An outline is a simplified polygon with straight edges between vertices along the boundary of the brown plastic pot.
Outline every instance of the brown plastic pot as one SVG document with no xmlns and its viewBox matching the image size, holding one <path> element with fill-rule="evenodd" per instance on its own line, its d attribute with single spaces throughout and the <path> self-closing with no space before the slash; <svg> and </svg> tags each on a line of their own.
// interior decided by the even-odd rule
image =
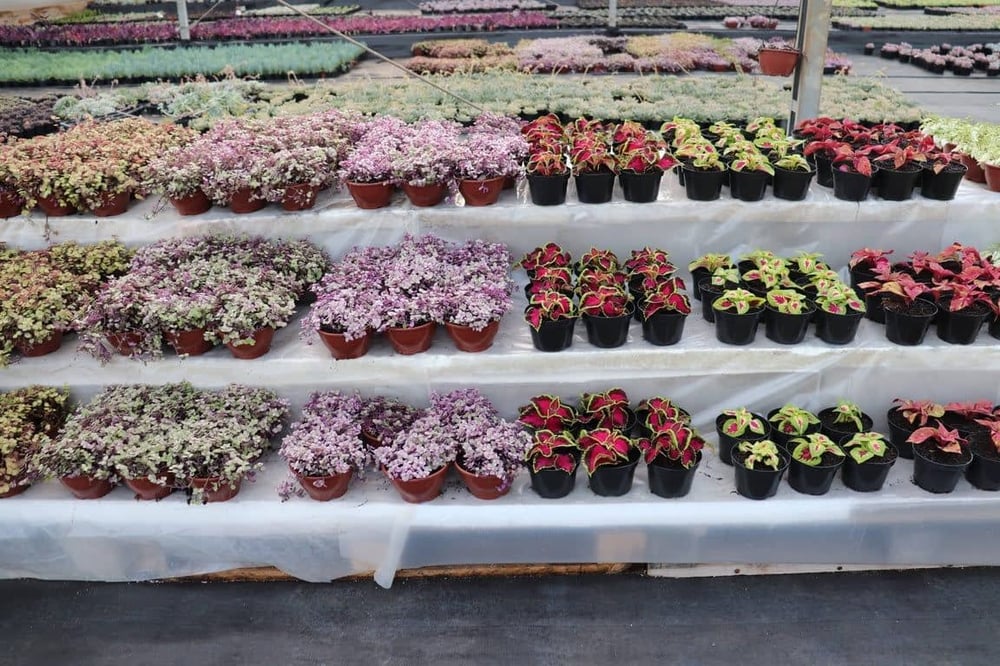
<svg viewBox="0 0 1000 666">
<path fill-rule="evenodd" d="M 992 192 L 1000 192 L 1000 165 L 988 164 L 984 164 L 983 169 L 987 186 Z"/>
<path fill-rule="evenodd" d="M 486 500 L 493 500 L 505 495 L 509 492 L 512 484 L 505 480 L 499 477 L 488 475 L 476 475 L 466 470 L 456 463 L 456 468 L 466 487 L 472 495 L 479 499 Z"/>
<path fill-rule="evenodd" d="M 320 501 L 329 501 L 343 496 L 347 491 L 354 471 L 349 471 L 345 473 L 327 476 L 304 476 L 296 474 L 297 479 L 302 487 L 313 500 Z"/>
<path fill-rule="evenodd" d="M 984 169 L 975 158 L 965 154 L 960 154 L 961 161 L 968 169 L 965 175 L 965 179 L 975 183 L 986 183 L 986 178 Z"/>
<path fill-rule="evenodd" d="M 116 352 L 124 356 L 130 356 L 135 348 L 138 346 L 142 338 L 141 334 L 134 332 L 127 332 L 123 333 L 110 333 L 106 334 L 107 341 Z"/>
<path fill-rule="evenodd" d="M 405 194 L 413 205 L 419 207 L 431 207 L 437 205 L 444 199 L 446 192 L 446 186 L 442 183 L 420 186 L 416 186 L 405 183 L 402 185 Z"/>
<path fill-rule="evenodd" d="M 284 195 L 281 202 L 282 208 L 287 211 L 300 211 L 310 209 L 315 205 L 318 193 L 320 189 L 318 186 L 313 186 L 306 183 L 296 184 L 286 187 Z"/>
<path fill-rule="evenodd" d="M 176 490 L 175 485 L 176 481 L 173 474 L 165 474 L 159 477 L 162 483 L 157 483 L 151 482 L 147 477 L 132 479 L 127 479 L 124 481 L 127 487 L 133 491 L 137 500 L 148 501 L 153 501 L 165 498 L 171 494 Z"/>
<path fill-rule="evenodd" d="M 44 197 L 38 197 L 37 202 L 38 207 L 49 217 L 67 216 L 75 213 L 76 209 L 72 206 L 67 205 L 65 206 L 59 204 L 55 196 L 51 195 Z"/>
<path fill-rule="evenodd" d="M 459 189 L 467 206 L 485 206 L 494 204 L 498 199 L 504 187 L 505 178 L 501 176 L 496 178 L 475 180 L 460 180 Z"/>
<path fill-rule="evenodd" d="M 478 331 L 470 327 L 446 322 L 444 327 L 458 350 L 472 353 L 481 352 L 491 347 L 497 334 L 499 326 L 499 320 L 489 322 L 486 327 Z"/>
<path fill-rule="evenodd" d="M 60 482 L 78 499 L 84 500 L 95 499 L 102 497 L 110 493 L 114 486 L 108 479 L 96 479 L 90 476 L 82 475 L 76 476 L 70 476 L 60 477 Z"/>
<path fill-rule="evenodd" d="M 800 55 L 797 50 L 761 48 L 758 53 L 758 60 L 761 71 L 764 75 L 773 76 L 788 76 L 792 74 L 799 61 Z"/>
<path fill-rule="evenodd" d="M 347 182 L 347 188 L 349 193 L 359 208 L 364 209 L 377 209 L 389 205 L 394 188 L 393 184 L 388 182 L 363 183 Z"/>
<path fill-rule="evenodd" d="M 204 192 L 199 190 L 193 194 L 183 197 L 169 199 L 180 216 L 189 216 L 201 214 L 211 209 L 212 203 Z"/>
<path fill-rule="evenodd" d="M 364 337 L 348 341 L 342 333 L 329 332 L 321 329 L 318 332 L 321 340 L 330 352 L 333 357 L 338 360 L 345 360 L 357 358 L 365 355 L 369 350 L 372 338 L 374 337 L 370 330 Z"/>
<path fill-rule="evenodd" d="M 99 203 L 91 209 L 93 214 L 98 217 L 108 217 L 117 216 L 123 214 L 127 211 L 132 196 L 131 192 L 123 192 L 115 194 L 107 193 L 102 196 Z"/>
<path fill-rule="evenodd" d="M 16 216 L 22 211 L 25 202 L 16 192 L 8 188 L 0 187 L 0 219 L 4 219 Z"/>
<path fill-rule="evenodd" d="M 225 343 L 234 358 L 246 360 L 255 359 L 260 357 L 267 353 L 270 349 L 273 338 L 275 332 L 273 328 L 265 327 L 254 332 L 253 337 L 255 343 L 248 345 L 237 345 L 230 343 Z"/>
<path fill-rule="evenodd" d="M 241 480 L 236 481 L 232 486 L 220 481 L 220 477 L 208 477 L 202 478 L 196 477 L 191 479 L 191 485 L 192 489 L 203 490 L 203 499 L 205 503 L 209 503 L 224 502 L 230 500 L 238 494 L 241 486 Z M 217 489 L 214 489 L 217 483 L 219 484 Z"/>
<path fill-rule="evenodd" d="M 175 350 L 178 355 L 198 356 L 204 354 L 212 349 L 212 345 L 209 341 L 205 339 L 205 329 L 200 328 L 184 331 L 173 331 L 165 332 L 165 337 L 167 341 Z"/>
<path fill-rule="evenodd" d="M 450 465 L 446 465 L 424 478 L 405 481 L 388 477 L 404 501 L 411 503 L 421 503 L 429 501 L 439 496 Z"/>
<path fill-rule="evenodd" d="M 63 337 L 63 332 L 56 330 L 51 333 L 50 337 L 43 341 L 33 344 L 22 342 L 16 345 L 20 354 L 25 357 L 40 357 L 55 352 L 60 348 Z"/>
<path fill-rule="evenodd" d="M 267 203 L 265 199 L 261 197 L 259 193 L 249 188 L 241 188 L 232 194 L 229 201 L 229 207 L 232 212 L 236 214 L 246 214 L 258 211 L 265 207 Z"/>
<path fill-rule="evenodd" d="M 403 355 L 411 355 L 427 351 L 431 346 L 436 329 L 436 322 L 430 322 L 419 326 L 407 328 L 399 328 L 391 327 L 386 330 L 386 335 L 395 351 Z"/>
</svg>

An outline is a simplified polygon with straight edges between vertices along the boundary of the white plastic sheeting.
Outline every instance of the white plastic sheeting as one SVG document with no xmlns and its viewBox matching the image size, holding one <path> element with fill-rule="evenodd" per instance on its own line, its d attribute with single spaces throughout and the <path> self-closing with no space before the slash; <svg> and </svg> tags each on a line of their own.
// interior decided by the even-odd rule
<svg viewBox="0 0 1000 666">
<path fill-rule="evenodd" d="M 189 507 L 180 494 L 158 503 L 135 502 L 125 488 L 95 502 L 73 500 L 55 481 L 41 484 L 18 497 L 0 501 L 0 576 L 100 580 L 138 580 L 209 572 L 244 566 L 272 565 L 303 579 L 319 581 L 374 569 L 378 583 L 388 586 L 397 568 L 436 564 L 516 562 L 732 562 L 908 564 L 1000 564 L 1000 497 L 973 489 L 963 481 L 952 496 L 931 496 L 910 484 L 911 462 L 899 460 L 884 491 L 871 497 L 846 490 L 839 481 L 826 498 L 802 497 L 783 484 L 777 497 L 757 504 L 733 494 L 732 472 L 708 452 L 688 498 L 664 501 L 650 494 L 641 465 L 632 491 L 622 499 L 592 496 L 581 471 L 575 493 L 562 500 L 541 500 L 531 491 L 525 474 L 507 497 L 490 503 L 471 498 L 454 479 L 443 496 L 425 505 L 405 505 L 380 475 L 354 485 L 343 499 L 324 504 L 298 498 L 281 504 L 274 489 L 284 476 L 282 461 L 272 456 L 263 474 L 230 503 Z M 396 356 L 382 340 L 362 359 L 334 362 L 318 341 L 311 346 L 299 341 L 297 322 L 277 334 L 273 351 L 258 361 L 237 361 L 221 348 L 203 357 L 142 363 L 118 358 L 105 366 L 74 352 L 72 335 L 57 354 L 23 361 L 0 371 L 3 389 L 35 382 L 71 386 L 76 399 L 86 400 L 108 383 L 188 381 L 212 388 L 233 381 L 272 386 L 299 407 L 313 390 L 342 389 L 391 394 L 424 405 L 430 391 L 477 385 L 510 418 L 531 395 L 546 392 L 573 399 L 583 391 L 623 386 L 635 402 L 646 396 L 666 394 L 688 408 L 711 442 L 715 414 L 741 404 L 762 412 L 790 401 L 816 411 L 846 396 L 859 402 L 884 432 L 886 410 L 895 396 L 941 400 L 984 399 L 1000 402 L 1000 347 L 984 333 L 972 348 L 943 344 L 931 332 L 924 346 L 906 349 L 886 342 L 882 326 L 864 320 L 857 341 L 845 347 L 828 346 L 810 335 L 802 345 L 782 348 L 762 335 L 747 349 L 721 345 L 697 311 L 689 318 L 681 343 L 660 349 L 643 341 L 636 323 L 625 347 L 603 351 L 588 345 L 581 322 L 572 349 L 552 355 L 534 351 L 519 312 L 525 303 L 521 294 L 491 350 L 480 354 L 458 353 L 441 330 L 430 352 L 410 357 Z M 177 218 L 170 210 L 147 220 L 152 203 L 139 204 L 126 217 L 99 220 L 83 217 L 48 220 L 48 239 L 91 241 L 114 236 L 133 246 L 176 235 L 229 231 L 314 239 L 337 256 L 352 244 L 393 242 L 405 232 L 431 232 L 452 239 L 480 237 L 508 242 L 516 254 L 553 239 L 576 254 L 596 245 L 627 255 L 630 249 L 652 244 L 669 250 L 680 267 L 705 251 L 738 253 L 760 247 L 787 254 L 800 249 L 823 251 L 832 265 L 842 269 L 851 251 L 863 246 L 893 248 L 900 259 L 916 248 L 934 251 L 955 240 L 984 247 L 999 238 L 1000 198 L 966 183 L 954 202 L 840 203 L 816 186 L 806 203 L 687 202 L 671 177 L 656 204 L 587 206 L 573 203 L 553 208 L 533 207 L 509 193 L 496 207 L 415 209 L 400 201 L 381 211 L 359 211 L 341 194 L 324 196 L 317 211 L 290 215 L 271 209 L 247 216 L 232 216 L 220 209 L 196 218 Z M 17 247 L 42 247 L 47 243 L 44 218 L 0 222 L 0 238 Z"/>
</svg>

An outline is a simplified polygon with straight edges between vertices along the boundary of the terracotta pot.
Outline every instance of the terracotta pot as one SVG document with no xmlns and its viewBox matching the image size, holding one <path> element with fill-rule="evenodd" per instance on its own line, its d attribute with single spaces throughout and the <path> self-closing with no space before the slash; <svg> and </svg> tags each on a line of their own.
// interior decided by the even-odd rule
<svg viewBox="0 0 1000 666">
<path fill-rule="evenodd" d="M 468 326 L 449 323 L 445 323 L 446 330 L 458 350 L 465 352 L 481 352 L 491 347 L 498 331 L 499 325 L 499 319 L 489 323 L 484 329 L 477 331 Z"/>
<path fill-rule="evenodd" d="M 329 476 L 304 476 L 296 474 L 299 483 L 312 499 L 318 501 L 327 501 L 341 497 L 347 492 L 352 477 L 353 471 Z"/>
<path fill-rule="evenodd" d="M 761 48 L 758 53 L 758 59 L 761 71 L 763 74 L 771 76 L 788 76 L 793 73 L 798 63 L 800 55 L 798 51 L 794 50 Z"/>
<path fill-rule="evenodd" d="M 25 343 L 18 343 L 17 348 L 20 354 L 25 357 L 37 357 L 46 355 L 54 352 L 60 348 L 63 337 L 63 331 L 53 331 L 49 338 L 41 342 L 33 344 Z"/>
<path fill-rule="evenodd" d="M 0 493 L 0 499 L 10 498 L 22 494 L 30 487 L 30 483 L 25 485 L 12 485 L 9 490 L 4 492 Z M 14 480 L 11 484 L 16 484 L 18 480 Z"/>
<path fill-rule="evenodd" d="M 482 476 L 474 474 L 464 469 L 459 465 L 455 465 L 466 487 L 472 495 L 479 499 L 488 500 L 493 500 L 507 494 L 510 490 L 511 484 L 498 477 L 486 475 Z"/>
<path fill-rule="evenodd" d="M 961 161 L 968 169 L 965 175 L 965 179 L 975 183 L 986 183 L 986 179 L 984 170 L 977 160 L 966 154 L 960 154 Z"/>
<path fill-rule="evenodd" d="M 204 192 L 199 190 L 193 194 L 183 197 L 169 199 L 180 216 L 188 216 L 201 214 L 211 209 L 212 203 Z"/>
<path fill-rule="evenodd" d="M 176 490 L 175 485 L 176 481 L 173 474 L 165 474 L 159 478 L 164 482 L 161 484 L 152 482 L 147 478 L 125 479 L 126 486 L 134 492 L 136 499 L 146 501 L 154 501 L 167 497 Z"/>
<path fill-rule="evenodd" d="M 274 335 L 274 328 L 266 327 L 255 332 L 252 337 L 256 341 L 250 345 L 243 345 L 239 346 L 228 343 L 226 343 L 234 358 L 247 360 L 261 357 L 269 351 Z"/>
<path fill-rule="evenodd" d="M 4 219 L 16 216 L 21 212 L 24 206 L 24 200 L 14 191 L 8 188 L 0 187 L 0 219 Z"/>
<path fill-rule="evenodd" d="M 287 187 L 281 202 L 282 208 L 287 211 L 298 211 L 310 209 L 315 205 L 318 193 L 320 189 L 318 186 L 314 186 L 307 184 L 295 184 Z"/>
<path fill-rule="evenodd" d="M 996 165 L 992 164 L 984 164 L 983 167 L 986 183 L 989 189 L 994 192 L 1000 192 L 1000 164 Z"/>
<path fill-rule="evenodd" d="M 141 334 L 134 332 L 127 332 L 123 333 L 110 333 L 106 334 L 107 341 L 116 352 L 124 356 L 130 356 L 135 348 L 140 342 L 142 338 Z"/>
<path fill-rule="evenodd" d="M 248 188 L 242 188 L 231 195 L 229 202 L 229 207 L 232 212 L 238 214 L 246 214 L 258 211 L 265 207 L 267 203 L 257 192 Z"/>
<path fill-rule="evenodd" d="M 430 347 L 436 330 L 436 323 L 431 322 L 419 326 L 408 328 L 388 328 L 386 334 L 395 351 L 403 355 L 411 355 L 427 351 Z"/>
<path fill-rule="evenodd" d="M 38 197 L 37 204 L 48 217 L 68 216 L 75 213 L 76 209 L 72 206 L 64 206 L 59 204 L 55 196 L 50 195 L 46 197 Z"/>
<path fill-rule="evenodd" d="M 376 209 L 389 205 L 394 189 L 394 185 L 388 182 L 364 183 L 347 182 L 347 187 L 348 191 L 359 208 L 364 209 Z"/>
<path fill-rule="evenodd" d="M 445 465 L 440 469 L 426 477 L 407 481 L 389 478 L 403 500 L 410 503 L 420 503 L 429 501 L 439 496 L 448 472 L 449 465 Z"/>
<path fill-rule="evenodd" d="M 238 480 L 232 485 L 220 481 L 220 477 L 210 477 L 202 478 L 196 477 L 191 479 L 191 488 L 203 490 L 203 497 L 204 503 L 211 503 L 228 501 L 237 495 L 240 489 L 242 480 Z M 217 489 L 213 489 L 216 483 L 220 483 Z"/>
<path fill-rule="evenodd" d="M 321 340 L 330 352 L 333 357 L 338 360 L 345 360 L 358 358 L 365 355 L 368 351 L 374 334 L 370 330 L 364 337 L 348 341 L 346 340 L 344 334 L 325 331 L 321 329 L 318 332 Z"/>
<path fill-rule="evenodd" d="M 93 214 L 98 217 L 106 217 L 115 216 L 123 214 L 127 211 L 132 196 L 131 192 L 123 192 L 116 194 L 106 193 L 101 198 L 99 204 L 92 208 Z"/>
<path fill-rule="evenodd" d="M 196 329 L 181 331 L 168 331 L 164 333 L 166 340 L 175 350 L 178 355 L 198 356 L 204 354 L 212 349 L 212 343 L 205 339 L 205 329 L 201 328 Z"/>
<path fill-rule="evenodd" d="M 108 479 L 96 479 L 92 477 L 83 475 L 76 476 L 60 477 L 60 482 L 78 499 L 84 500 L 100 498 L 110 493 L 114 486 Z"/>
<path fill-rule="evenodd" d="M 504 177 L 497 177 L 497 178 L 477 180 L 461 180 L 459 186 L 459 190 L 464 198 L 467 206 L 483 206 L 495 204 L 498 199 L 503 188 L 505 179 Z"/>
<path fill-rule="evenodd" d="M 437 205 L 444 199 L 447 189 L 445 185 L 440 183 L 431 185 L 419 186 L 415 186 L 404 183 L 402 187 L 407 197 L 414 206 L 421 207 L 431 207 Z"/>
</svg>

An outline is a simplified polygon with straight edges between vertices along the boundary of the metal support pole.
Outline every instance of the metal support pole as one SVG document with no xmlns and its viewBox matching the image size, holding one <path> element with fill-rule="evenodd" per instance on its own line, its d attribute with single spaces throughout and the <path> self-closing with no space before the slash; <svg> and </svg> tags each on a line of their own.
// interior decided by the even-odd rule
<svg viewBox="0 0 1000 666">
<path fill-rule="evenodd" d="M 186 0 L 177 0 L 177 12 L 179 35 L 181 41 L 190 41 L 190 31 Z"/>
<path fill-rule="evenodd" d="M 611 36 L 616 36 L 620 34 L 620 31 L 618 27 L 618 5 L 617 0 L 609 0 L 607 27 L 607 34 Z"/>
<path fill-rule="evenodd" d="M 792 107 L 789 119 L 788 129 L 789 133 L 796 127 L 798 120 L 818 116 L 825 56 L 827 47 L 833 0 L 800 0 L 800 9 L 796 34 L 796 47 L 802 55 L 794 76 L 792 91 Z"/>
</svg>

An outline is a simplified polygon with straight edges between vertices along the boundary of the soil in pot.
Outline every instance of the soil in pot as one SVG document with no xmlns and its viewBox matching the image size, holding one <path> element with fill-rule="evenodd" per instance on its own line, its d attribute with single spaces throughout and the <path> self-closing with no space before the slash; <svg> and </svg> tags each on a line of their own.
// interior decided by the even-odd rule
<svg viewBox="0 0 1000 666">
<path fill-rule="evenodd" d="M 937 306 L 929 301 L 918 299 L 909 305 L 895 300 L 884 300 L 885 322 L 885 331 L 887 339 L 899 345 L 914 346 L 921 344 L 933 319 L 937 313 Z"/>
<path fill-rule="evenodd" d="M 625 170 L 619 174 L 624 200 L 636 203 L 649 203 L 657 200 L 663 172 L 657 171 L 641 173 Z"/>
<path fill-rule="evenodd" d="M 176 481 L 172 474 L 168 474 L 159 478 L 160 483 L 154 482 L 145 477 L 133 479 L 125 479 L 124 484 L 135 493 L 135 499 L 143 501 L 157 501 L 170 495 L 176 490 L 175 485 Z"/>
<path fill-rule="evenodd" d="M 835 198 L 842 200 L 860 202 L 866 199 L 871 188 L 872 178 L 859 173 L 845 171 L 835 168 L 833 171 L 833 185 Z"/>
<path fill-rule="evenodd" d="M 575 326 L 577 318 L 570 318 L 554 320 L 543 320 L 538 329 L 528 325 L 533 344 L 538 351 L 548 352 L 557 352 L 569 348 L 572 344 Z"/>
<path fill-rule="evenodd" d="M 236 214 L 246 214 L 258 211 L 262 209 L 266 206 L 267 202 L 259 193 L 247 188 L 243 188 L 233 193 L 230 198 L 229 203 L 229 207 L 232 212 Z"/>
<path fill-rule="evenodd" d="M 506 480 L 496 476 L 475 474 L 464 469 L 460 464 L 456 464 L 456 468 L 465 485 L 469 492 L 476 498 L 484 500 L 493 500 L 505 495 L 510 491 L 511 483 Z"/>
<path fill-rule="evenodd" d="M 842 479 L 846 487 L 858 492 L 877 492 L 882 488 L 894 463 L 898 456 L 894 447 L 890 444 L 886 449 L 884 456 L 880 458 L 874 458 L 863 463 L 857 463 L 848 453 L 842 467 Z"/>
<path fill-rule="evenodd" d="M 822 457 L 820 465 L 813 467 L 792 458 L 788 469 L 788 477 L 789 485 L 799 493 L 811 495 L 823 495 L 829 491 L 836 474 L 845 459 L 827 451 Z"/>
<path fill-rule="evenodd" d="M 614 465 L 605 465 L 597 468 L 589 477 L 589 485 L 592 491 L 599 496 L 614 497 L 625 495 L 631 489 L 636 468 L 641 457 L 639 450 L 632 450 L 628 461 Z"/>
<path fill-rule="evenodd" d="M 386 336 L 396 352 L 402 355 L 413 355 L 419 353 L 426 352 L 431 346 L 437 327 L 436 322 L 429 322 L 418 326 L 402 328 L 390 327 L 386 330 Z"/>
<path fill-rule="evenodd" d="M 627 340 L 633 311 L 629 310 L 623 315 L 616 317 L 591 316 L 587 314 L 581 315 L 586 328 L 588 341 L 593 345 L 600 348 L 614 348 L 624 345 Z"/>
<path fill-rule="evenodd" d="M 565 202 L 569 176 L 568 172 L 561 175 L 546 176 L 535 174 L 527 174 L 529 193 L 533 205 L 545 206 L 560 205 Z"/>
<path fill-rule="evenodd" d="M 575 181 L 578 199 L 581 203 L 592 204 L 606 203 L 610 201 L 613 194 L 615 178 L 615 173 L 608 171 L 604 172 L 582 173 L 575 176 Z"/>
<path fill-rule="evenodd" d="M 321 328 L 318 332 L 320 339 L 329 351 L 334 359 L 343 360 L 358 358 L 365 355 L 368 351 L 374 334 L 370 330 L 364 336 L 348 341 L 344 334 Z"/>
<path fill-rule="evenodd" d="M 35 343 L 19 342 L 16 345 L 18 352 L 25 357 L 40 357 L 55 352 L 60 348 L 63 337 L 63 331 L 52 331 L 48 338 L 40 342 Z"/>
<path fill-rule="evenodd" d="M 899 170 L 882 167 L 878 169 L 878 186 L 875 194 L 880 198 L 885 200 L 898 201 L 908 200 L 912 197 L 913 191 L 922 176 L 922 168 L 918 165 L 910 165 L 909 167 Z"/>
<path fill-rule="evenodd" d="M 97 499 L 110 493 L 114 486 L 108 479 L 98 479 L 88 476 L 82 475 L 72 476 L 60 477 L 60 482 L 72 493 L 75 498 L 83 500 Z"/>
<path fill-rule="evenodd" d="M 575 487 L 576 474 L 578 467 L 575 467 L 573 471 L 568 473 L 558 469 L 548 469 L 535 472 L 529 464 L 529 472 L 532 489 L 541 497 L 547 499 L 556 499 L 564 497 L 570 493 Z"/>
<path fill-rule="evenodd" d="M 742 314 L 719 310 L 715 310 L 715 328 L 716 338 L 724 344 L 737 345 L 748 345 L 754 341 L 760 319 L 765 309 L 761 308 Z"/>
<path fill-rule="evenodd" d="M 475 207 L 491 205 L 496 203 L 504 187 L 505 178 L 501 176 L 496 178 L 476 180 L 461 180 L 459 184 L 459 190 L 463 197 L 466 205 Z"/>
<path fill-rule="evenodd" d="M 965 473 L 967 480 L 975 487 L 981 490 L 992 491 L 1000 491 L 1000 454 L 990 440 L 989 436 L 970 438 L 969 446 L 973 459 Z"/>
<path fill-rule="evenodd" d="M 429 185 L 417 186 L 411 185 L 403 182 L 402 189 L 413 206 L 420 207 L 431 207 L 437 205 L 443 201 L 447 191 L 446 185 L 442 183 L 438 183 Z"/>
<path fill-rule="evenodd" d="M 954 199 L 961 182 L 968 170 L 965 165 L 952 163 L 946 166 L 944 170 L 935 174 L 932 168 L 926 168 L 923 173 L 920 194 L 925 198 L 945 201 Z"/>
<path fill-rule="evenodd" d="M 805 171 L 789 170 L 774 166 L 775 173 L 772 182 L 772 191 L 774 196 L 779 199 L 791 201 L 801 201 L 807 196 L 811 182 L 816 173 L 816 170 Z"/>
<path fill-rule="evenodd" d="M 426 477 L 412 480 L 400 480 L 389 477 L 391 482 L 404 501 L 411 503 L 421 503 L 429 501 L 439 496 L 446 478 L 450 465 L 446 465 Z"/>
<path fill-rule="evenodd" d="M 702 201 L 711 201 L 716 200 L 720 197 L 722 185 L 728 180 L 728 173 L 723 170 L 697 170 L 690 167 L 682 167 L 684 174 L 684 183 L 686 194 L 689 200 Z"/>
<path fill-rule="evenodd" d="M 184 331 L 169 331 L 164 333 L 164 336 L 169 345 L 174 348 L 178 355 L 198 356 L 206 353 L 212 349 L 212 343 L 205 339 L 205 330 L 201 328 Z"/>
<path fill-rule="evenodd" d="M 642 321 L 643 338 L 652 344 L 658 346 L 667 346 L 677 344 L 682 336 L 687 315 L 676 312 L 659 312 Z"/>
<path fill-rule="evenodd" d="M 459 351 L 474 353 L 482 352 L 491 347 L 499 329 L 499 320 L 493 320 L 486 327 L 478 331 L 470 327 L 446 322 L 445 327 L 448 334 Z"/>
<path fill-rule="evenodd" d="M 973 343 L 977 338 L 982 325 L 992 312 L 986 304 L 976 303 L 971 306 L 954 312 L 945 307 L 939 309 L 936 329 L 937 335 L 940 339 L 952 344 L 968 345 Z"/>
<path fill-rule="evenodd" d="M 781 464 L 777 470 L 767 469 L 747 469 L 743 464 L 746 454 L 735 450 L 733 458 L 736 490 L 740 495 L 749 499 L 761 500 L 772 497 L 776 494 L 783 475 L 789 465 L 789 458 L 787 454 L 781 453 Z"/>
<path fill-rule="evenodd" d="M 324 502 L 341 497 L 347 492 L 354 471 L 350 470 L 344 473 L 326 476 L 306 476 L 295 474 L 298 482 L 312 500 Z"/>
<path fill-rule="evenodd" d="M 866 413 L 861 414 L 862 427 L 859 430 L 855 424 L 850 422 L 836 422 L 836 414 L 833 407 L 828 407 L 816 413 L 821 423 L 821 432 L 835 442 L 839 442 L 846 436 L 852 435 L 862 432 L 870 432 L 873 428 L 873 419 Z"/>
<path fill-rule="evenodd" d="M 747 202 L 755 202 L 763 199 L 770 174 L 762 171 L 739 171 L 729 170 L 731 196 L 735 199 Z"/>
<path fill-rule="evenodd" d="M 180 216 L 188 216 L 201 214 L 211 209 L 212 203 L 203 191 L 199 190 L 193 194 L 184 197 L 174 198 L 170 198 L 171 203 Z"/>
<path fill-rule="evenodd" d="M 195 490 L 202 490 L 203 503 L 215 503 L 228 501 L 235 497 L 240 491 L 242 480 L 238 480 L 234 482 L 223 481 L 220 477 L 196 477 L 191 479 L 191 488 Z"/>
<path fill-rule="evenodd" d="M 816 316 L 816 336 L 828 344 L 843 345 L 851 343 L 855 338 L 864 313 L 853 310 L 844 314 L 836 314 L 827 312 L 823 310 L 818 310 Z"/>
<path fill-rule="evenodd" d="M 16 192 L 8 188 L 0 187 L 0 219 L 5 219 L 16 216 L 22 211 L 25 202 Z"/>
<path fill-rule="evenodd" d="M 388 206 L 395 188 L 394 184 L 387 182 L 363 183 L 348 182 L 347 187 L 348 191 L 358 208 L 363 209 L 376 209 Z"/>
<path fill-rule="evenodd" d="M 761 434 L 746 432 L 742 436 L 734 437 L 730 436 L 723 431 L 723 425 L 729 417 L 724 414 L 718 415 L 715 422 L 717 435 L 719 440 L 718 457 L 725 465 L 733 465 L 732 458 L 734 446 L 741 442 L 747 441 L 752 442 L 769 439 L 773 430 L 769 422 L 762 416 L 756 413 L 753 413 L 754 418 L 761 420 L 765 425 L 765 432 Z"/>
<path fill-rule="evenodd" d="M 914 445 L 913 450 L 914 455 L 913 482 L 919 487 L 929 492 L 938 494 L 949 493 L 954 490 L 966 469 L 972 461 L 973 455 L 968 451 L 958 454 L 941 452 L 935 447 L 923 445 Z"/>
<path fill-rule="evenodd" d="M 686 496 L 690 491 L 697 470 L 703 455 L 698 451 L 695 464 L 689 468 L 683 467 L 679 462 L 660 456 L 647 465 L 649 486 L 652 493 L 662 498 L 676 498 Z"/>
<path fill-rule="evenodd" d="M 781 313 L 769 306 L 765 306 L 766 314 L 765 319 L 765 334 L 767 338 L 780 344 L 797 344 L 803 341 L 810 321 L 816 309 L 815 305 L 810 304 L 801 314 Z"/>
<path fill-rule="evenodd" d="M 281 204 L 282 208 L 287 211 L 300 211 L 314 208 L 320 188 L 305 183 L 287 186 Z"/>
<path fill-rule="evenodd" d="M 106 194 L 101 197 L 100 203 L 92 208 L 93 214 L 98 217 L 106 217 L 117 216 L 123 214 L 127 211 L 132 196 L 131 192 L 123 192 L 115 194 Z"/>
<path fill-rule="evenodd" d="M 232 343 L 226 343 L 233 357 L 238 359 L 249 360 L 258 358 L 269 352 L 275 332 L 273 328 L 265 327 L 254 332 L 252 336 L 254 343 L 247 345 L 236 345 Z"/>
</svg>

